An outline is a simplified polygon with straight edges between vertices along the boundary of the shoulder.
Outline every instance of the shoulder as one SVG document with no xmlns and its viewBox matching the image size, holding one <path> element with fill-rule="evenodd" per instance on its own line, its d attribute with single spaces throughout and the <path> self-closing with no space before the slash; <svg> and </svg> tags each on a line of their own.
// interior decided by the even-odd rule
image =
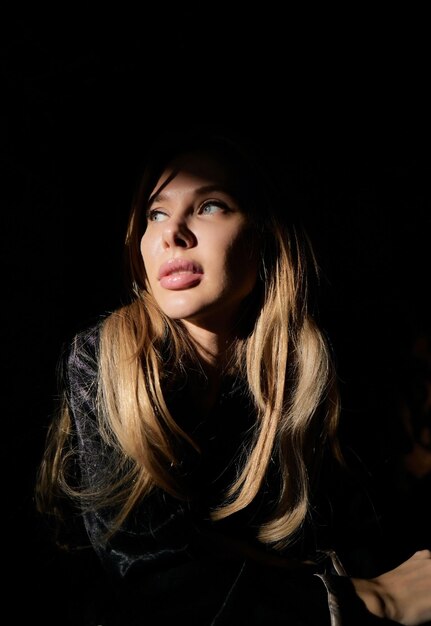
<svg viewBox="0 0 431 626">
<path fill-rule="evenodd" d="M 94 390 L 97 384 L 98 368 L 99 343 L 101 330 L 105 317 L 100 317 L 97 321 L 74 334 L 71 339 L 67 340 L 63 345 L 58 365 L 58 379 L 60 388 L 64 390 L 70 402 L 71 397 L 80 398 L 82 402 L 86 397 L 94 395 Z"/>
<path fill-rule="evenodd" d="M 101 330 L 103 324 L 104 318 L 100 318 L 97 322 L 75 333 L 73 337 L 65 342 L 62 351 L 62 359 L 64 364 L 69 368 L 71 367 L 85 370 L 89 364 L 97 360 L 99 343 Z"/>
</svg>

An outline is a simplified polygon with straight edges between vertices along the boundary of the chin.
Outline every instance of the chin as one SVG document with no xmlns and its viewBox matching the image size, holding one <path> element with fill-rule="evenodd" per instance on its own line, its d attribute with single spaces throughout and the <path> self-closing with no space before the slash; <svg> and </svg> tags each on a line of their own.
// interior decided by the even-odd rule
<svg viewBox="0 0 431 626">
<path fill-rule="evenodd" d="M 196 298 L 190 297 L 193 294 L 178 291 L 178 292 L 169 294 L 169 298 L 163 293 L 164 297 L 156 298 L 160 307 L 165 314 L 172 319 L 187 319 L 191 317 L 197 316 L 206 309 L 208 305 L 203 302 L 196 302 Z"/>
<path fill-rule="evenodd" d="M 202 309 L 196 309 L 189 306 L 176 306 L 168 305 L 164 306 L 159 303 L 160 308 L 161 308 L 165 315 L 172 319 L 177 320 L 183 319 L 185 320 L 192 319 L 199 315 Z"/>
</svg>

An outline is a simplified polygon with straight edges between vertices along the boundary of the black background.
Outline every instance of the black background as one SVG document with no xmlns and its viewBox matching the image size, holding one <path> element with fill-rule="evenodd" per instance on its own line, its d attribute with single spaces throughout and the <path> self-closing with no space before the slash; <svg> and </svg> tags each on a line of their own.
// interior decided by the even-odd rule
<svg viewBox="0 0 431 626">
<path fill-rule="evenodd" d="M 55 368 L 62 344 L 75 332 L 123 301 L 122 245 L 131 196 L 145 147 L 166 122 L 217 121 L 244 129 L 277 158 L 294 186 L 322 268 L 320 313 L 337 355 L 343 399 L 343 433 L 362 457 L 371 475 L 391 491 L 391 468 L 400 455 L 399 424 L 391 409 L 405 348 L 419 327 L 429 328 L 430 181 L 428 68 L 429 42 L 424 29 L 424 16 L 399 14 L 264 14 L 231 15 L 223 11 L 202 13 L 185 8 L 129 16 L 76 14 L 16 15 L 3 21 L 1 46 L 2 120 L 1 163 L 2 181 L 3 363 L 2 489 L 9 563 L 15 562 L 13 583 L 43 587 L 43 579 L 51 580 L 56 567 L 33 512 L 32 485 L 56 395 Z M 400 534 L 397 553 L 410 548 L 411 539 Z M 417 520 L 407 515 L 409 533 Z"/>
</svg>

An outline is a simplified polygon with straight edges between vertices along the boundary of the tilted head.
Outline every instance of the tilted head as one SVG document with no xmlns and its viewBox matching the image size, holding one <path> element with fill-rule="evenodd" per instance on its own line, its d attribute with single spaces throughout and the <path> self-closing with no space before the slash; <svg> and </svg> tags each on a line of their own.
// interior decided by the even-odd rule
<svg viewBox="0 0 431 626">
<path fill-rule="evenodd" d="M 187 320 L 213 328 L 218 322 L 234 324 L 242 303 L 252 293 L 261 304 L 277 288 L 276 281 L 286 281 L 286 274 L 290 275 L 291 291 L 298 303 L 303 300 L 302 286 L 304 273 L 305 249 L 292 222 L 286 194 L 282 193 L 262 160 L 251 146 L 230 136 L 204 128 L 194 128 L 184 132 L 170 134 L 159 141 L 147 163 L 134 200 L 127 236 L 128 261 L 134 292 L 139 297 L 144 292 L 151 293 L 160 308 L 169 318 Z"/>
</svg>

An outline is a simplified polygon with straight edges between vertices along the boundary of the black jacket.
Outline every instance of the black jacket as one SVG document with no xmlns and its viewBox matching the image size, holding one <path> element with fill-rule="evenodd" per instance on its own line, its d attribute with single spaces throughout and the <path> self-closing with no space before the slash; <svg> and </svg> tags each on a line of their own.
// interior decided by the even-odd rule
<svg viewBox="0 0 431 626">
<path fill-rule="evenodd" d="M 239 387 L 229 382 L 211 419 L 189 425 L 194 438 L 199 441 L 204 454 L 189 458 L 183 474 L 192 477 L 193 496 L 186 501 L 179 500 L 156 488 L 144 500 L 132 517 L 110 541 L 104 542 L 102 536 L 109 524 L 110 511 L 87 512 L 84 516 L 85 528 L 93 548 L 103 566 L 99 574 L 103 579 L 92 596 L 91 615 L 82 620 L 83 626 L 100 624 L 104 626 L 138 626 L 188 623 L 199 626 L 245 625 L 338 626 L 363 626 L 395 623 L 372 616 L 355 592 L 334 551 L 320 544 L 319 533 L 310 525 L 294 546 L 283 554 L 262 546 L 254 537 L 257 524 L 270 501 L 271 479 L 256 502 L 244 511 L 219 522 L 210 521 L 209 508 L 229 478 L 229 460 L 234 456 L 247 432 L 253 415 Z M 98 326 L 76 337 L 67 355 L 65 366 L 65 389 L 75 428 L 79 451 L 81 480 L 88 485 L 94 484 L 99 473 L 105 471 L 113 457 L 102 447 L 95 420 L 95 402 L 98 331 Z M 188 413 L 180 398 L 176 404 L 186 421 Z"/>
</svg>

